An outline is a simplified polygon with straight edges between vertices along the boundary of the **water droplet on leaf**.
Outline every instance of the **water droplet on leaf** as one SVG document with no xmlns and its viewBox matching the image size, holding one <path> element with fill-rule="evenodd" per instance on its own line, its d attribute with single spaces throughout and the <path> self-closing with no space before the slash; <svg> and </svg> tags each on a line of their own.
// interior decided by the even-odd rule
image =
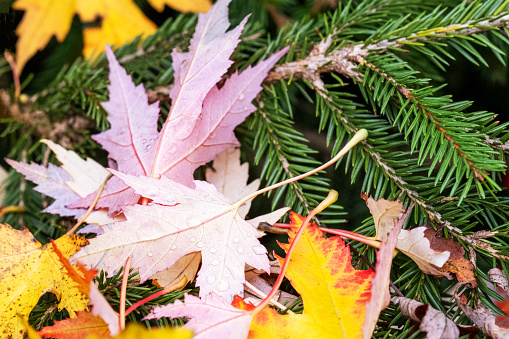
<svg viewBox="0 0 509 339">
<path fill-rule="evenodd" d="M 204 246 L 204 243 L 200 241 L 195 245 L 200 248 Z"/>
<path fill-rule="evenodd" d="M 236 238 L 233 239 L 234 244 L 235 243 L 237 243 L 241 240 L 240 239 L 236 237 Z"/>
<path fill-rule="evenodd" d="M 196 240 L 196 238 L 195 237 L 191 237 L 190 240 L 191 242 L 195 242 Z"/>
<path fill-rule="evenodd" d="M 210 248 L 210 252 L 212 253 L 216 253 L 218 251 L 214 248 Z"/>
<path fill-rule="evenodd" d="M 243 253 L 244 249 L 243 247 L 238 247 L 237 250 L 238 253 L 241 254 Z"/>
<path fill-rule="evenodd" d="M 177 247 L 174 243 L 171 247 L 172 250 L 175 250 Z"/>
<path fill-rule="evenodd" d="M 210 284 L 213 284 L 215 281 L 215 276 L 208 276 L 207 278 L 207 282 Z"/>
<path fill-rule="evenodd" d="M 217 266 L 219 264 L 219 260 L 215 259 L 214 260 L 213 259 L 211 263 L 213 266 Z"/>
<path fill-rule="evenodd" d="M 266 252 L 266 251 L 265 247 L 261 246 L 255 246 L 252 248 L 255 253 L 261 255 L 261 254 L 265 254 Z"/>
<path fill-rule="evenodd" d="M 244 93 L 241 93 L 238 98 L 239 100 L 243 100 L 245 97 Z"/>
<path fill-rule="evenodd" d="M 192 227 L 194 227 L 200 224 L 201 222 L 201 221 L 198 217 L 194 216 L 191 216 L 187 218 L 186 219 L 185 223 L 186 221 L 187 226 Z"/>
<path fill-rule="evenodd" d="M 174 143 L 170 144 L 170 145 L 166 151 L 168 153 L 175 153 L 176 149 L 176 145 L 177 144 Z"/>
</svg>

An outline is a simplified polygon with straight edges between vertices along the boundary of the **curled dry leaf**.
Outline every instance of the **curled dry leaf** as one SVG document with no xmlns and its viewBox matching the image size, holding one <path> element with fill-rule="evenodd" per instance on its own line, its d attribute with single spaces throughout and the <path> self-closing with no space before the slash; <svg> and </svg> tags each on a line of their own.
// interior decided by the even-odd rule
<svg viewBox="0 0 509 339">
<path fill-rule="evenodd" d="M 41 245 L 27 229 L 20 231 L 14 229 L 8 225 L 0 224 L 0 317 L 2 321 L 0 325 L 0 331 L 2 337 L 15 339 L 22 338 L 26 328 L 21 320 L 27 321 L 30 313 L 44 293 L 51 292 L 55 294 L 59 300 L 58 308 L 67 310 L 71 317 L 75 317 L 76 312 L 86 309 L 89 300 L 80 291 L 77 284 L 66 274 L 66 270 L 53 251 L 51 244 Z M 79 248 L 87 243 L 86 239 L 75 236 L 64 236 L 56 240 L 63 254 L 67 258 L 76 252 Z"/>
<path fill-rule="evenodd" d="M 461 245 L 452 239 L 437 237 L 435 229 L 425 226 L 422 226 L 408 230 L 402 230 L 398 238 L 396 248 L 414 260 L 422 271 L 427 274 L 431 274 L 438 277 L 446 277 L 451 280 L 453 272 L 459 281 L 468 283 L 472 286 L 477 286 L 477 282 L 473 271 L 473 264 L 468 260 L 464 258 L 465 251 Z M 396 222 L 403 225 L 409 214 L 408 210 L 403 216 L 400 212 L 404 211 L 403 205 L 398 201 L 390 201 L 383 199 L 376 200 L 364 197 L 374 219 L 377 232 L 377 239 L 382 240 L 387 231 L 393 228 Z"/>
<path fill-rule="evenodd" d="M 248 264 L 245 271 L 246 281 L 266 295 L 269 294 L 275 281 L 281 270 L 278 260 L 270 261 L 270 275 L 263 271 L 249 266 Z M 298 297 L 292 294 L 279 290 L 273 299 L 274 300 L 282 304 L 291 305 Z M 246 286 L 244 293 L 244 301 L 253 303 L 255 305 L 261 302 L 263 298 L 248 286 Z"/>
<path fill-rule="evenodd" d="M 428 304 L 424 304 L 409 298 L 399 297 L 393 297 L 392 302 L 397 305 L 399 303 L 402 314 L 406 317 L 419 324 L 419 329 L 422 331 L 427 333 L 426 339 L 450 339 L 459 338 L 460 335 L 471 334 L 475 334 L 479 332 L 477 328 L 472 326 L 458 326 L 442 312 L 435 309 Z"/>
<path fill-rule="evenodd" d="M 368 197 L 366 193 L 362 193 L 362 197 L 366 202 L 371 214 L 372 214 L 375 225 L 376 233 L 376 238 L 382 241 L 386 241 L 387 235 L 394 227 L 395 222 L 400 219 L 403 214 L 405 210 L 402 204 L 398 201 L 391 201 L 384 199 L 375 200 L 370 196 Z"/>
<path fill-rule="evenodd" d="M 488 336 L 495 339 L 505 339 L 509 338 L 509 317 L 504 317 L 501 319 L 497 319 L 497 316 L 490 310 L 483 306 L 478 299 L 475 310 L 469 306 L 466 297 L 463 295 L 459 296 L 455 293 L 454 297 L 458 305 L 465 314 L 468 317 Z"/>
<path fill-rule="evenodd" d="M 502 288 L 507 295 L 509 295 L 509 285 L 508 280 L 504 272 L 501 270 L 497 268 L 493 268 L 488 271 L 488 274 L 490 278 L 490 280 L 498 285 L 498 287 Z"/>
<path fill-rule="evenodd" d="M 151 282 L 155 285 L 160 288 L 164 288 L 175 284 L 181 280 L 185 275 L 189 281 L 193 281 L 195 278 L 200 266 L 202 257 L 201 256 L 201 252 L 193 252 L 184 256 L 180 259 L 170 268 L 159 272 L 150 277 L 153 281 Z"/>
</svg>

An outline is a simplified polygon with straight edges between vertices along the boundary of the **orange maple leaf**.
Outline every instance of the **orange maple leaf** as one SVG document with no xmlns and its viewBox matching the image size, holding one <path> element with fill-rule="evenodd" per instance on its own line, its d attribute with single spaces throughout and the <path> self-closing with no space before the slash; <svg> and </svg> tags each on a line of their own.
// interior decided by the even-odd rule
<svg viewBox="0 0 509 339">
<path fill-rule="evenodd" d="M 371 289 L 372 279 L 376 274 L 371 270 L 355 270 L 351 264 L 351 255 L 348 247 L 340 237 L 324 238 L 323 234 L 315 224 L 309 224 L 305 229 L 300 240 L 298 241 L 286 274 L 292 285 L 302 295 L 304 306 L 304 312 L 300 314 L 279 315 L 274 309 L 266 308 L 255 315 L 250 327 L 249 338 L 300 338 L 304 336 L 308 338 L 363 338 L 362 326 L 365 321 L 366 304 L 371 298 Z M 291 228 L 288 232 L 290 244 L 293 239 L 305 218 L 295 214 L 291 214 Z M 246 310 L 251 310 L 252 306 L 243 302 L 240 298 L 236 298 L 233 303 L 235 307 Z M 290 245 L 280 243 L 281 247 L 286 251 Z M 277 257 L 281 264 L 284 259 Z"/>
<path fill-rule="evenodd" d="M 45 327 L 37 333 L 43 337 L 61 338 L 70 339 L 84 339 L 91 335 L 94 335 L 107 338 L 110 337 L 110 332 L 107 324 L 100 316 L 94 315 L 91 312 L 81 311 L 76 314 L 76 318 L 67 319 L 60 321 L 55 321 L 55 325 Z"/>
</svg>

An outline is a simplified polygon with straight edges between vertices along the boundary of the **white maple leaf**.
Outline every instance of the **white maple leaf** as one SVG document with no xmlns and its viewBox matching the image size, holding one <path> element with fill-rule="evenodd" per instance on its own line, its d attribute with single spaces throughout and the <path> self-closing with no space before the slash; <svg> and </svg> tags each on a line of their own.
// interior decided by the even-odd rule
<svg viewBox="0 0 509 339">
<path fill-rule="evenodd" d="M 270 267 L 266 249 L 256 239 L 264 234 L 258 231 L 238 214 L 238 204 L 234 204 L 215 189 L 214 185 L 201 181 L 195 181 L 196 188 L 192 189 L 163 177 L 159 180 L 145 177 L 137 177 L 111 170 L 114 174 L 142 196 L 153 200 L 154 205 L 148 206 L 137 205 L 122 207 L 127 220 L 104 227 L 104 234 L 94 239 L 72 258 L 92 267 L 105 270 L 111 275 L 115 274 L 128 257 L 132 257 L 132 267 L 139 269 L 140 278 L 142 282 L 158 272 L 171 267 L 183 256 L 192 252 L 202 252 L 202 266 L 198 276 L 196 285 L 200 287 L 200 296 L 214 292 L 230 300 L 237 294 L 243 295 L 244 271 L 246 263 L 256 268 L 269 272 Z"/>
</svg>

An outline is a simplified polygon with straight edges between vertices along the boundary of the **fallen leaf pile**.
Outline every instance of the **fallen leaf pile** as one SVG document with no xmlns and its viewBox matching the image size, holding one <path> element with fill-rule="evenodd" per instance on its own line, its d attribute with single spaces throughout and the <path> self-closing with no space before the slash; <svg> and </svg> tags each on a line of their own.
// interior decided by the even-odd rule
<svg viewBox="0 0 509 339">
<path fill-rule="evenodd" d="M 371 270 L 356 270 L 352 267 L 349 249 L 339 236 L 326 239 L 316 225 L 311 224 L 304 230 L 303 237 L 297 244 L 286 276 L 302 297 L 304 304 L 304 314 L 279 315 L 274 309 L 266 308 L 254 315 L 250 312 L 254 307 L 238 297 L 234 299 L 233 307 L 223 298 L 213 293 L 202 299 L 187 295 L 183 303 L 179 301 L 167 306 L 156 307 L 146 319 L 187 316 L 192 318 L 185 327 L 192 329 L 196 338 L 212 338 L 216 337 L 229 338 L 300 338 L 304 336 L 308 338 L 370 338 L 374 327 L 363 330 L 363 324 L 377 321 L 379 312 L 386 306 L 374 301 L 380 299 L 385 301 L 385 291 L 389 291 L 388 280 L 381 284 L 374 282 L 375 272 Z M 395 229 L 391 234 L 387 243 L 383 245 L 378 257 L 377 271 L 381 281 L 385 281 L 383 272 L 390 271 L 390 264 L 399 229 Z M 292 242 L 304 218 L 293 213 L 288 242 Z M 286 252 L 290 244 L 279 244 Z M 370 300 L 374 302 L 370 305 L 365 305 Z M 376 291 L 371 290 L 376 283 Z M 283 258 L 278 258 L 281 263 Z"/>
</svg>

